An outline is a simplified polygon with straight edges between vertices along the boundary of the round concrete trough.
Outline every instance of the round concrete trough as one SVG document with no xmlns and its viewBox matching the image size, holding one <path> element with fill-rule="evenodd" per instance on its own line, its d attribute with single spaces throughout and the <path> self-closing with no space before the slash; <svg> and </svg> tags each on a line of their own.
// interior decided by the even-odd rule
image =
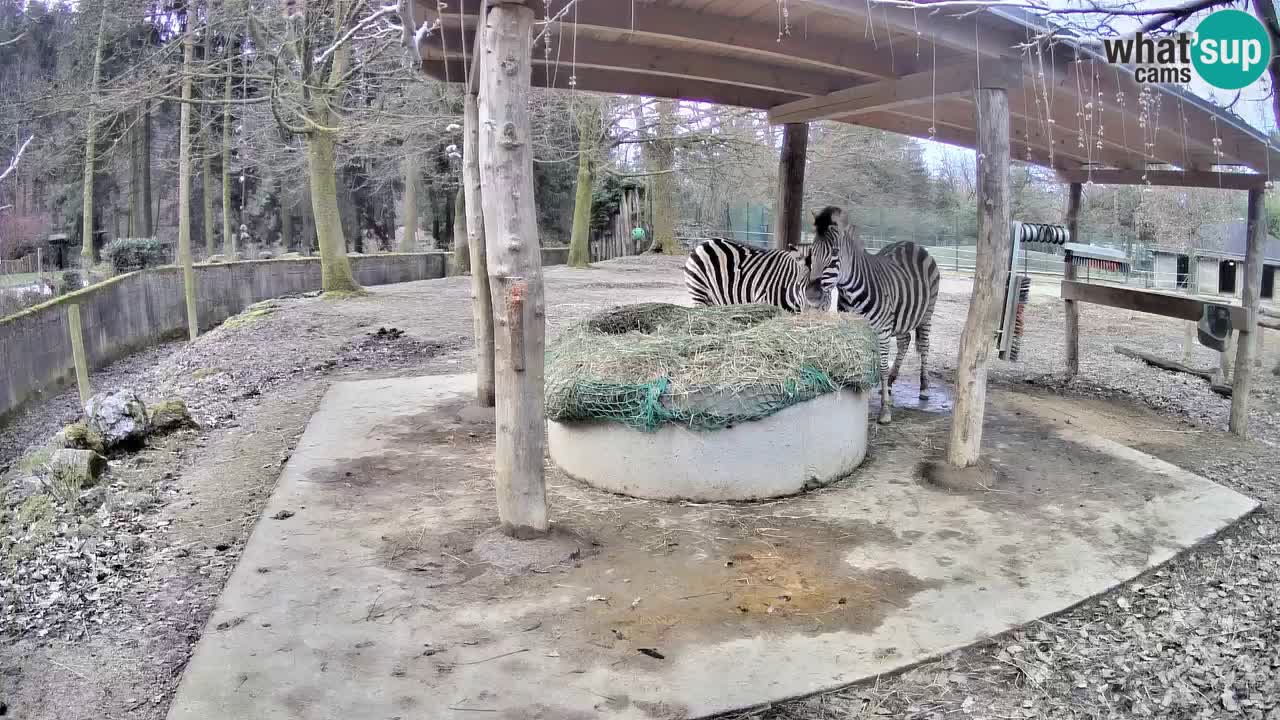
<svg viewBox="0 0 1280 720">
<path fill-rule="evenodd" d="M 753 500 L 789 495 L 830 483 L 853 472 L 862 462 L 866 454 L 868 393 L 846 389 L 789 407 L 766 418 L 715 431 L 694 431 L 681 426 L 665 425 L 654 432 L 643 432 L 615 423 L 602 421 L 565 423 L 549 421 L 548 436 L 551 459 L 567 474 L 597 488 L 630 496 L 649 499 L 710 501 Z"/>
</svg>

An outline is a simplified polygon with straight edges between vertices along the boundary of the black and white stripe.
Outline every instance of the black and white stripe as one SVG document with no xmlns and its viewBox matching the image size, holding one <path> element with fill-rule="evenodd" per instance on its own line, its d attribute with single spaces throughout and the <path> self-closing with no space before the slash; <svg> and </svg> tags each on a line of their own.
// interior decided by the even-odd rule
<svg viewBox="0 0 1280 720">
<path fill-rule="evenodd" d="M 792 250 L 764 250 L 721 238 L 712 238 L 698 244 L 691 252 L 684 269 L 686 285 L 694 304 L 705 306 L 760 303 L 781 307 L 791 312 L 798 312 L 810 305 L 818 305 L 833 289 L 839 266 L 829 254 L 836 248 L 832 245 L 810 246 Z M 812 279 L 813 301 L 806 301 L 806 289 Z"/>
<path fill-rule="evenodd" d="M 889 391 L 899 372 L 913 331 L 921 361 L 920 380 L 920 398 L 928 398 L 927 359 L 932 316 L 940 286 L 940 274 L 936 263 L 925 249 L 911 242 L 897 242 L 886 247 L 876 254 L 868 254 L 853 228 L 841 229 L 842 210 L 828 206 L 815 219 L 816 245 L 831 245 L 834 249 L 814 252 L 835 259 L 840 269 L 836 283 L 839 291 L 838 310 L 845 312 L 854 312 L 865 318 L 878 335 L 882 403 L 879 422 L 890 422 L 891 395 Z M 893 338 L 897 338 L 898 352 L 891 370 L 888 365 L 889 344 Z M 813 292 L 819 289 L 810 282 Z"/>
</svg>

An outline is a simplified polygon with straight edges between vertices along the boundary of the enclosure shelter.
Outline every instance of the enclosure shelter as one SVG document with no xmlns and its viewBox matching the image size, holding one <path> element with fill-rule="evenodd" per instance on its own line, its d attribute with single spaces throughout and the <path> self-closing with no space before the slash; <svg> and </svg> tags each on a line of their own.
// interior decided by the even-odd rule
<svg viewBox="0 0 1280 720">
<path fill-rule="evenodd" d="M 505 0 L 435 0 L 414 5 L 414 21 L 429 29 L 413 37 L 424 71 L 441 80 L 467 83 L 479 97 L 479 145 L 485 229 L 495 321 L 498 415 L 511 437 L 498 436 L 499 513 L 511 529 L 548 527 L 542 500 L 542 368 L 541 275 L 537 266 L 527 111 L 523 109 L 531 86 L 675 98 L 767 110 L 771 121 L 785 127 L 777 210 L 778 244 L 798 239 L 806 123 L 822 119 L 852 123 L 972 148 L 978 152 L 976 205 L 978 228 L 973 297 L 959 348 L 956 399 L 947 460 L 960 468 L 977 462 L 981 442 L 987 360 L 993 333 L 991 308 L 1007 274 L 1010 159 L 1054 168 L 1072 187 L 1069 225 L 1073 226 L 1083 183 L 1140 183 L 1231 188 L 1250 191 L 1250 231 L 1259 228 L 1264 185 L 1280 161 L 1280 149 L 1239 119 L 1175 88 L 1138 85 L 1129 70 L 1111 65 L 1079 38 L 1021 10 L 940 4 L 930 11 L 861 0 L 604 0 L 534 3 Z M 1246 252 L 1232 428 L 1241 434 L 1247 407 L 1251 345 L 1261 273 L 1260 229 Z M 1067 302 L 1068 340 L 1072 339 L 1076 305 Z"/>
</svg>

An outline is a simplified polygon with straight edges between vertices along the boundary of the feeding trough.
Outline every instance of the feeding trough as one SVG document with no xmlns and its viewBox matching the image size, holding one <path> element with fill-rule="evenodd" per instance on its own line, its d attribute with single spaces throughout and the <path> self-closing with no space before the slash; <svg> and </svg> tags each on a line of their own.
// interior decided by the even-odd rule
<svg viewBox="0 0 1280 720">
<path fill-rule="evenodd" d="M 866 453 L 868 389 L 878 382 L 875 334 L 860 318 L 819 313 L 792 315 L 772 306 L 755 305 L 695 308 L 653 303 L 616 308 L 596 315 L 565 332 L 547 352 L 546 389 L 549 449 L 552 460 L 569 475 L 601 489 L 637 497 L 707 501 L 750 500 L 787 495 L 827 484 L 854 471 Z"/>
</svg>

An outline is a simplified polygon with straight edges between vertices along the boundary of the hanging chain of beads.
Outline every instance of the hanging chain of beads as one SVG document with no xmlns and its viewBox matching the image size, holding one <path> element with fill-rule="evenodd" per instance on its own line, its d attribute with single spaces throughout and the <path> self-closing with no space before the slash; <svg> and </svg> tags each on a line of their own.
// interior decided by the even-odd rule
<svg viewBox="0 0 1280 720">
<path fill-rule="evenodd" d="M 791 31 L 788 0 L 777 0 L 779 25 L 779 30 L 777 42 L 781 43 L 784 37 L 790 37 Z"/>
<path fill-rule="evenodd" d="M 571 63 L 571 70 L 568 82 L 568 87 L 572 89 L 576 88 L 578 82 L 576 75 L 576 49 L 578 33 L 578 7 L 575 2 L 574 9 L 574 17 L 573 40 Z"/>
<path fill-rule="evenodd" d="M 933 71 L 931 75 L 932 90 L 931 97 L 931 122 L 928 131 L 930 141 L 936 140 L 936 84 L 937 66 L 936 55 L 937 45 L 936 41 L 931 41 L 933 62 Z"/>
</svg>

